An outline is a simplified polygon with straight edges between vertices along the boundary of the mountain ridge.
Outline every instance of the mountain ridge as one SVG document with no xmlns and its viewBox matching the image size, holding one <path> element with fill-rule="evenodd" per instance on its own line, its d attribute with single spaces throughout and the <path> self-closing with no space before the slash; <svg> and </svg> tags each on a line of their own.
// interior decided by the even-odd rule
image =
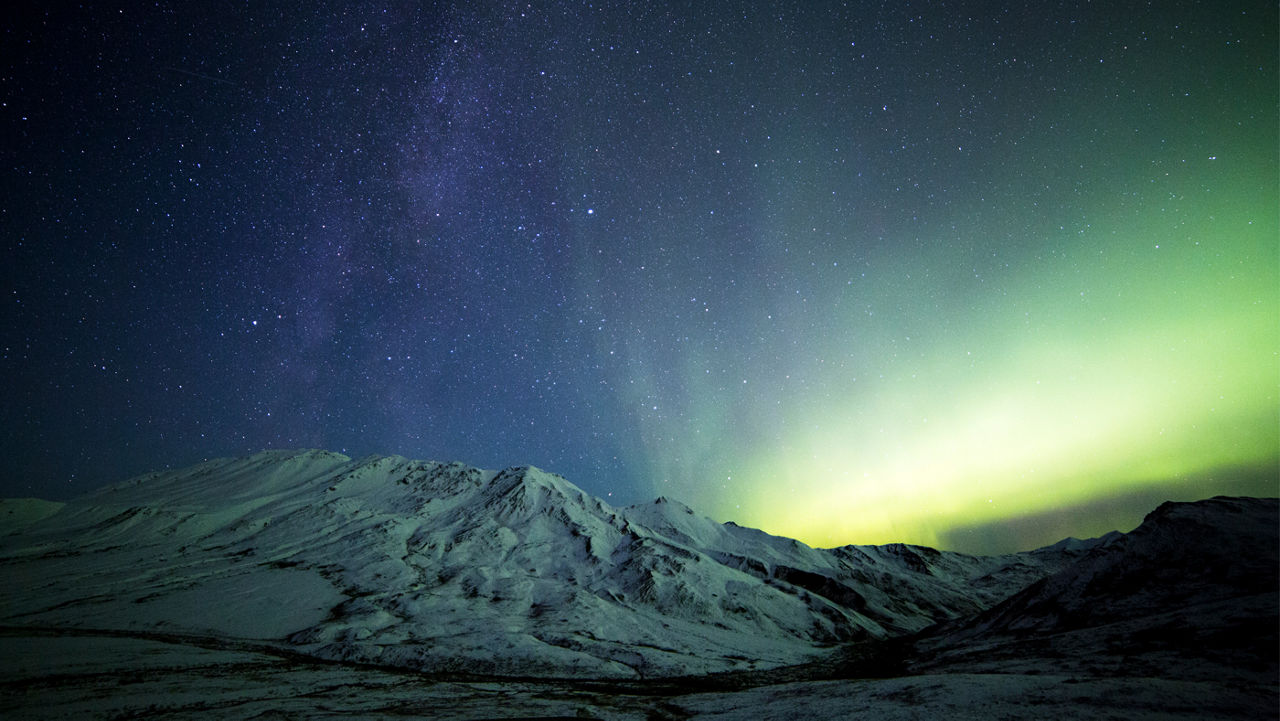
<svg viewBox="0 0 1280 721">
<path fill-rule="evenodd" d="M 974 618 L 1124 538 L 1117 534 L 1001 556 L 975 556 L 904 544 L 816 549 L 792 539 L 710 519 L 669 498 L 616 508 L 558 476 L 527 465 L 489 472 L 463 464 L 307 451 L 272 451 L 139 476 L 72 500 L 52 512 L 0 515 L 0 566 L 27 582 L 0 590 L 0 624 L 36 628 L 99 628 L 151 633 L 187 632 L 261 641 L 316 658 L 436 672 L 459 671 L 514 676 L 648 678 L 783 667 L 826 659 L 847 643 L 889 640 Z"/>
<path fill-rule="evenodd" d="M 439 670 L 465 666 L 503 672 L 621 676 L 688 674 L 808 661 L 821 648 L 859 638 L 882 638 L 972 608 L 957 583 L 921 585 L 915 555 L 867 548 L 855 569 L 850 549 L 838 554 L 741 526 L 717 523 L 670 499 L 616 509 L 555 475 L 527 465 L 493 472 L 458 464 L 375 455 L 356 460 L 326 451 L 269 451 L 248 457 L 212 460 L 190 467 L 140 476 L 75 499 L 51 515 L 0 539 L 0 561 L 26 565 L 42 582 L 38 594 L 10 592 L 0 596 L 5 622 L 115 626 L 151 630 L 184 629 L 273 638 L 320 657 Z M 914 594 L 908 603 L 890 597 L 872 584 L 891 578 Z M 947 572 L 976 566 L 955 554 Z M 200 596 L 222 599 L 216 612 L 200 602 Z M 58 561 L 56 572 L 41 571 L 39 559 Z M 73 560 L 93 556 L 93 569 Z"/>
</svg>

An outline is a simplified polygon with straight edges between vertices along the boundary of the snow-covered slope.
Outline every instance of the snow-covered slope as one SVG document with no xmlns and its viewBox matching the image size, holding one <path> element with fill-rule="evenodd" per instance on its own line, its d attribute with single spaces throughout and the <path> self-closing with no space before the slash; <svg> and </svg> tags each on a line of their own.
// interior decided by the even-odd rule
<svg viewBox="0 0 1280 721">
<path fill-rule="evenodd" d="M 57 512 L 63 507 L 63 503 L 31 498 L 19 498 L 17 499 L 0 499 L 0 535 L 5 535 L 22 529 Z"/>
<path fill-rule="evenodd" d="M 891 637 L 984 609 L 1087 552 L 1091 544 L 999 557 L 976 557 L 904 545 L 823 550 L 732 524 L 720 524 L 668 500 L 616 509 L 552 474 L 531 467 L 489 472 L 466 466 L 379 456 L 358 460 L 323 451 L 269 451 L 246 458 L 213 460 L 187 469 L 141 476 L 68 503 L 21 513 L 22 521 L 0 526 L 0 564 L 13 582 L 0 586 L 0 624 L 31 627 L 77 627 L 267 639 L 319 657 L 425 669 L 527 675 L 624 676 L 675 675 L 800 663 L 839 641 Z"/>
</svg>

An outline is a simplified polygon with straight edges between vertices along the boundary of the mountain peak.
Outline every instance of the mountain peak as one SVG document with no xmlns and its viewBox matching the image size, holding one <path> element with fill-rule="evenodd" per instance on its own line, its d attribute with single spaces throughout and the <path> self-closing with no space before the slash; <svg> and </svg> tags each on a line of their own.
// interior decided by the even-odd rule
<svg viewBox="0 0 1280 721">
<path fill-rule="evenodd" d="M 28 583 L 0 587 L 0 623 L 189 633 L 267 639 L 312 656 L 420 669 L 551 675 L 632 676 L 699 673 L 800 663 L 812 659 L 827 644 L 904 634 L 984 609 L 1065 566 L 1123 545 L 1082 552 L 1075 542 L 1008 557 L 977 557 L 900 544 L 823 550 L 753 529 L 717 522 L 670 498 L 615 509 L 556 474 L 528 465 L 487 472 L 467 465 L 377 455 L 356 460 L 324 451 L 271 451 L 143 476 L 54 508 L 25 512 L 0 541 L 0 562 Z M 1152 519 L 1200 513 L 1191 507 L 1167 506 Z M 1168 533 L 1141 542 L 1160 549 Z M 1247 505 L 1246 501 L 1214 499 L 1211 503 Z"/>
<path fill-rule="evenodd" d="M 535 466 L 512 466 L 496 472 L 488 482 L 487 491 L 494 495 L 503 495 L 519 487 L 529 489 L 537 489 L 564 497 L 578 500 L 589 497 L 584 491 L 561 476 L 547 472 Z"/>
<path fill-rule="evenodd" d="M 965 593 L 961 583 L 896 609 L 838 556 L 751 529 L 720 524 L 671 499 L 619 509 L 587 494 L 564 478 L 529 465 L 488 472 L 462 464 L 411 460 L 398 456 L 349 457 L 320 451 L 270 451 L 146 476 L 76 501 L 22 529 L 46 544 L 27 549 L 12 535 L 2 557 L 20 565 L 56 548 L 88 565 L 22 567 L 42 593 L 32 597 L 16 586 L 0 594 L 9 622 L 272 637 L 310 655 L 438 670 L 461 667 L 511 673 L 586 673 L 605 676 L 692 673 L 793 663 L 811 658 L 819 644 L 922 627 L 957 605 L 940 597 Z M 197 602 L 212 595 L 224 600 L 216 609 Z M 906 573 L 890 559 L 879 572 Z M 84 598 L 86 578 L 100 593 Z"/>
</svg>

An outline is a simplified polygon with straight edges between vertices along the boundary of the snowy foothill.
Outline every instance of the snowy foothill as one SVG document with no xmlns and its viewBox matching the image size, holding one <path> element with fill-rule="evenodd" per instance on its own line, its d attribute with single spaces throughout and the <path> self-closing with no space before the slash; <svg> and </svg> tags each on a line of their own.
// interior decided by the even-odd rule
<svg viewBox="0 0 1280 721">
<path fill-rule="evenodd" d="M 223 702 L 244 708 L 297 709 L 306 697 L 369 716 L 381 698 L 389 707 L 448 698 L 487 717 L 510 715 L 484 701 L 493 683 L 541 714 L 628 718 L 638 709 L 673 717 L 785 717 L 798 712 L 916 709 L 973 697 L 1016 706 L 1037 698 L 1050 718 L 1118 695 L 1130 700 L 1135 718 L 1159 708 L 1159 699 L 1190 699 L 1233 687 L 1238 693 L 1220 715 L 1242 717 L 1275 701 L 1276 636 L 1277 508 L 1275 500 L 1227 499 L 1161 506 L 1136 531 L 1003 556 L 973 556 L 902 544 L 824 549 L 708 518 L 672 499 L 616 508 L 552 474 L 530 467 L 487 471 L 460 464 L 381 457 L 358 459 L 323 451 L 270 451 L 131 479 L 63 504 L 24 499 L 0 501 L 0 561 L 10 582 L 0 586 L 0 618 L 9 692 L 0 714 L 38 717 L 37 706 L 67 712 L 136 713 L 145 697 L 159 707 L 206 713 Z M 124 669 L 146 676 L 147 693 L 113 695 L 99 687 Z M 246 675 L 277 676 L 279 683 L 236 685 Z M 364 688 L 366 707 L 338 689 Z M 161 689 L 167 680 L 188 688 L 175 696 Z"/>
</svg>

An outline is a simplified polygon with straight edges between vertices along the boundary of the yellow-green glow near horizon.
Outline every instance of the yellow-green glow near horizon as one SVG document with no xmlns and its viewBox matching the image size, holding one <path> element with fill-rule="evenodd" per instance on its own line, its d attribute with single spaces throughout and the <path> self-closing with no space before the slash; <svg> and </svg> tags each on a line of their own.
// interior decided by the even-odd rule
<svg viewBox="0 0 1280 721">
<path fill-rule="evenodd" d="M 721 503 L 719 512 L 817 545 L 902 541 L 939 545 L 938 530 L 1072 506 L 1098 497 L 1227 467 L 1274 467 L 1280 445 L 1277 392 L 1280 375 L 1280 329 L 1274 212 L 1217 219 L 1198 234 L 1178 240 L 1147 231 L 1130 245 L 1146 250 L 1109 269 L 1103 263 L 1049 291 L 1021 288 L 1012 292 L 1038 296 L 1020 313 L 1001 315 L 993 309 L 980 309 L 964 320 L 967 333 L 903 363 L 892 378 L 876 386 L 869 406 L 863 393 L 799 400 L 788 412 L 794 432 L 776 449 L 761 449 L 738 474 L 746 486 L 757 488 L 732 512 Z M 1048 318 L 1033 334 L 1022 320 L 1032 313 Z"/>
<path fill-rule="evenodd" d="M 928 284 L 956 284 L 937 269 L 968 267 L 964 258 L 947 264 L 947 242 L 915 257 L 897 259 L 891 275 L 900 288 L 868 286 L 846 314 L 825 319 L 821 338 L 756 335 L 757 348 L 745 350 L 730 383 L 707 357 L 689 358 L 679 386 L 689 391 L 684 432 L 667 423 L 650 424 L 654 468 L 687 500 L 721 517 L 822 546 L 901 541 L 948 547 L 956 530 L 1060 510 L 1199 477 L 1217 479 L 1195 487 L 1202 496 L 1240 488 L 1233 473 L 1263 473 L 1247 490 L 1264 495 L 1278 482 L 1272 473 L 1280 456 L 1280 294 L 1274 181 L 1252 172 L 1233 177 L 1217 158 L 1201 160 L 1196 171 L 1212 177 L 1214 189 L 1172 223 L 1158 211 L 1112 213 L 1081 232 L 1041 232 L 1026 243 L 1043 248 L 989 289 L 975 286 L 943 296 L 924 292 Z M 715 483 L 679 483 L 683 469 L 719 464 L 725 474 Z M 1106 532 L 1112 519 L 1079 519 L 1078 534 Z M 885 322 L 860 311 L 868 301 L 891 309 Z M 1026 548 L 1056 540 L 1055 528 L 1022 541 Z M 651 379 L 640 387 L 655 394 L 660 381 Z M 933 274 L 917 284 L 911 275 Z"/>
<path fill-rule="evenodd" d="M 1280 127 L 1274 6 L 1235 2 L 1228 6 L 1058 8 L 1013 35 L 977 19 L 952 25 L 942 12 L 842 26 L 886 28 L 883 36 L 824 38 L 815 23 L 811 55 L 770 43 L 772 25 L 752 37 L 751 52 L 689 96 L 672 87 L 673 107 L 707 111 L 679 117 L 698 142 L 677 133 L 661 146 L 681 172 L 641 163 L 624 191 L 645 198 L 644 208 L 606 229 L 583 219 L 581 238 L 607 238 L 608 250 L 583 242 L 575 258 L 578 295 L 600 310 L 595 360 L 601 391 L 617 399 L 618 415 L 601 425 L 639 444 L 618 444 L 620 463 L 653 483 L 652 493 L 677 497 L 712 515 L 819 545 L 912 542 L 959 550 L 1008 551 L 1135 525 L 1159 502 L 1225 494 L 1280 495 Z M 819 67 L 805 60 L 838 46 L 842 53 Z M 767 72 L 736 71 L 768 56 Z M 640 158 L 659 147 L 639 140 Z"/>
</svg>

